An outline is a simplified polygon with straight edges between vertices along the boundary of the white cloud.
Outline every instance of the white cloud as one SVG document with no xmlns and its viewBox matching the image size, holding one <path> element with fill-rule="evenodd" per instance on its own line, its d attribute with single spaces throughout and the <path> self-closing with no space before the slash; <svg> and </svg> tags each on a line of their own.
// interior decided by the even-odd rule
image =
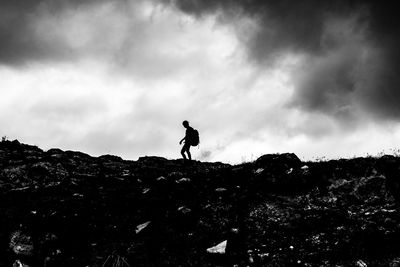
<svg viewBox="0 0 400 267">
<path fill-rule="evenodd" d="M 145 1 L 129 2 L 103 2 L 97 5 L 82 6 L 78 9 L 67 9 L 56 16 L 46 9 L 41 10 L 41 15 L 32 26 L 36 35 L 49 44 L 62 44 L 71 54 L 71 58 L 62 62 L 31 63 L 23 68 L 0 68 L 2 83 L 0 105 L 1 134 L 46 148 L 57 147 L 82 151 L 95 155 L 110 153 L 130 159 L 145 155 L 156 155 L 174 158 L 180 157 L 178 143 L 185 131 L 180 122 L 187 118 L 194 127 L 199 129 L 201 141 L 200 149 L 193 149 L 193 156 L 202 159 L 235 162 L 253 159 L 261 154 L 281 152 L 294 152 L 305 159 L 323 155 L 335 157 L 380 150 L 399 140 L 400 129 L 396 129 L 393 134 L 389 134 L 383 129 L 375 129 L 373 125 L 366 131 L 360 128 L 353 132 L 345 132 L 328 117 L 322 114 L 311 114 L 288 107 L 286 103 L 294 93 L 292 73 L 305 59 L 296 55 L 288 55 L 272 68 L 263 70 L 247 61 L 245 50 L 235 31 L 227 24 L 216 23 L 216 16 L 204 16 L 201 20 L 196 20 L 173 9 Z M 371 142 L 372 138 L 377 138 L 380 142 Z"/>
</svg>

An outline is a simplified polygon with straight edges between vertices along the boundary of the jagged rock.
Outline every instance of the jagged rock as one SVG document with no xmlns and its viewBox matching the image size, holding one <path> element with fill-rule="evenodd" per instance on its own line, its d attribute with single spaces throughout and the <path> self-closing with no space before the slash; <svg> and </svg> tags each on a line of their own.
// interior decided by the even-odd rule
<svg viewBox="0 0 400 267">
<path fill-rule="evenodd" d="M 149 188 L 145 188 L 142 190 L 142 194 L 148 194 L 146 193 L 150 192 L 151 189 Z"/>
<path fill-rule="evenodd" d="M 261 174 L 264 170 L 263 168 L 259 168 L 253 171 L 255 172 L 253 173 L 257 174 Z"/>
<path fill-rule="evenodd" d="M 179 184 L 186 183 L 190 183 L 191 181 L 191 179 L 189 178 L 182 178 L 178 180 L 175 182 Z"/>
<path fill-rule="evenodd" d="M 365 198 L 367 198 L 373 196 L 385 197 L 385 178 L 381 176 L 375 176 L 371 177 L 365 177 L 361 178 L 354 188 L 355 194 L 360 197 Z"/>
<path fill-rule="evenodd" d="M 225 252 L 227 244 L 227 240 L 224 241 L 220 243 L 215 246 L 211 247 L 207 249 L 207 252 L 213 254 L 225 254 Z"/>
<path fill-rule="evenodd" d="M 2 176 L 4 180 L 6 180 L 12 184 L 14 188 L 23 187 L 27 186 L 31 182 L 28 177 L 28 169 L 27 165 L 21 165 L 19 166 L 12 166 L 4 168 L 1 172 L 1 178 Z"/>
<path fill-rule="evenodd" d="M 32 237 L 25 234 L 20 231 L 16 231 L 11 234 L 11 236 L 9 246 L 16 255 L 32 256 L 34 247 L 33 244 Z"/>
<path fill-rule="evenodd" d="M 389 263 L 389 267 L 400 267 L 400 259 L 399 257 L 394 259 Z"/>
<path fill-rule="evenodd" d="M 356 266 L 359 267 L 367 267 L 367 265 L 364 261 L 360 260 L 359 259 L 356 263 Z"/>
<path fill-rule="evenodd" d="M 354 190 L 354 182 L 344 179 L 340 179 L 332 182 L 332 184 L 328 186 L 328 190 L 336 194 L 339 193 L 339 192 L 348 194 Z"/>
<path fill-rule="evenodd" d="M 136 234 L 137 234 L 146 228 L 151 222 L 152 221 L 148 221 L 146 222 L 141 224 L 137 226 L 136 227 L 136 231 L 135 229 Z"/>
<path fill-rule="evenodd" d="M 15 267 L 29 267 L 29 265 L 25 264 L 19 260 L 16 260 L 13 264 L 12 266 Z"/>
<path fill-rule="evenodd" d="M 163 176 L 160 176 L 160 177 L 156 179 L 156 180 L 160 182 L 168 180 Z"/>
<path fill-rule="evenodd" d="M 187 214 L 191 212 L 191 209 L 185 206 L 182 206 L 178 208 L 178 211 L 182 213 L 183 214 Z"/>
</svg>

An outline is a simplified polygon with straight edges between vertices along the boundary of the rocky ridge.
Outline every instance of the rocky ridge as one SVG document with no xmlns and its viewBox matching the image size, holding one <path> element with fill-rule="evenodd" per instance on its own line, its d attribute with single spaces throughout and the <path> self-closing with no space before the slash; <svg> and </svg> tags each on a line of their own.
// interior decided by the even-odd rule
<svg viewBox="0 0 400 267">
<path fill-rule="evenodd" d="M 400 159 L 392 156 L 347 159 L 313 162 L 301 162 L 294 153 L 265 155 L 252 162 L 234 165 L 193 161 L 190 165 L 180 160 L 169 160 L 159 157 L 142 157 L 135 161 L 129 161 L 110 155 L 95 157 L 79 152 L 52 149 L 44 151 L 37 147 L 15 141 L 0 141 L 0 246 L 0 266 L 244 266 L 400 266 L 400 219 L 398 206 L 400 182 Z"/>
</svg>

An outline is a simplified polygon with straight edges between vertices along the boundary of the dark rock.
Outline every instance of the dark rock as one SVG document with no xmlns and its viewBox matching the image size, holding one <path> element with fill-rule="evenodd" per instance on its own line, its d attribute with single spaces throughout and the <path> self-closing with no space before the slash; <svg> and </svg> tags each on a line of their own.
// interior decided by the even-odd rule
<svg viewBox="0 0 400 267">
<path fill-rule="evenodd" d="M 53 149 L 48 149 L 50 150 L 46 151 L 46 154 L 51 155 L 60 155 L 64 154 L 64 151 L 60 149 L 56 148 L 51 148 Z"/>
<path fill-rule="evenodd" d="M 15 260 L 15 261 L 12 266 L 13 267 L 28 267 L 30 266 L 24 263 L 19 260 Z"/>
<path fill-rule="evenodd" d="M 354 189 L 356 194 L 361 197 L 366 198 L 376 195 L 382 197 L 386 196 L 385 195 L 385 177 L 379 176 L 374 176 L 370 177 L 362 177 L 357 183 Z"/>
<path fill-rule="evenodd" d="M 332 181 L 332 184 L 328 186 L 329 193 L 330 192 L 334 194 L 340 194 L 338 193 L 345 194 L 350 194 L 354 189 L 354 183 L 355 182 L 344 179 L 340 179 Z"/>
<path fill-rule="evenodd" d="M 270 154 L 262 156 L 256 160 L 254 164 L 253 175 L 254 177 L 252 182 L 254 186 L 270 191 L 278 191 L 282 193 L 293 193 L 310 189 L 313 185 L 309 186 L 311 182 L 309 169 L 300 169 L 304 165 L 296 155 L 292 153 L 288 153 L 284 154 Z"/>
<path fill-rule="evenodd" d="M 400 258 L 396 258 L 394 259 L 389 263 L 389 267 L 400 267 Z"/>
<path fill-rule="evenodd" d="M 21 231 L 16 231 L 11 234 L 9 245 L 9 246 L 16 255 L 28 256 L 32 256 L 34 251 L 33 241 L 31 236 L 25 234 Z"/>
<path fill-rule="evenodd" d="M 378 160 L 376 164 L 377 170 L 383 174 L 385 176 L 386 180 L 386 187 L 387 189 L 396 200 L 398 204 L 399 202 L 400 204 L 400 163 L 399 159 L 393 156 L 389 155 L 384 155 L 386 156 L 383 156 L 379 159 Z"/>
<path fill-rule="evenodd" d="M 139 157 L 138 162 L 141 163 L 146 163 L 161 164 L 166 163 L 168 160 L 162 157 L 154 156 L 146 156 L 142 157 Z"/>
<path fill-rule="evenodd" d="M 103 155 L 97 158 L 102 161 L 107 161 L 120 162 L 124 160 L 122 158 L 118 156 L 112 155 L 106 154 L 108 155 Z"/>
<path fill-rule="evenodd" d="M 69 157 L 73 159 L 79 159 L 83 160 L 92 159 L 93 157 L 88 154 L 82 152 L 76 151 L 67 150 L 67 151 L 64 152 L 69 156 L 67 157 Z"/>
<path fill-rule="evenodd" d="M 258 167 L 267 167 L 274 166 L 285 167 L 285 171 L 291 168 L 297 168 L 301 167 L 302 163 L 301 161 L 295 154 L 291 153 L 285 153 L 283 154 L 267 154 L 260 157 L 255 161 L 255 165 Z"/>
</svg>

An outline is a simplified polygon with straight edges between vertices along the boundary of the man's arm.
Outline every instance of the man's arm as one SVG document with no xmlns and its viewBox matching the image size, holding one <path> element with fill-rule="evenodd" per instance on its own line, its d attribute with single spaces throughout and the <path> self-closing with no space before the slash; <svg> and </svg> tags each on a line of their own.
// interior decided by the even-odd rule
<svg viewBox="0 0 400 267">
<path fill-rule="evenodd" d="M 179 143 L 180 145 L 186 138 L 186 136 L 183 138 L 182 139 Z"/>
</svg>

